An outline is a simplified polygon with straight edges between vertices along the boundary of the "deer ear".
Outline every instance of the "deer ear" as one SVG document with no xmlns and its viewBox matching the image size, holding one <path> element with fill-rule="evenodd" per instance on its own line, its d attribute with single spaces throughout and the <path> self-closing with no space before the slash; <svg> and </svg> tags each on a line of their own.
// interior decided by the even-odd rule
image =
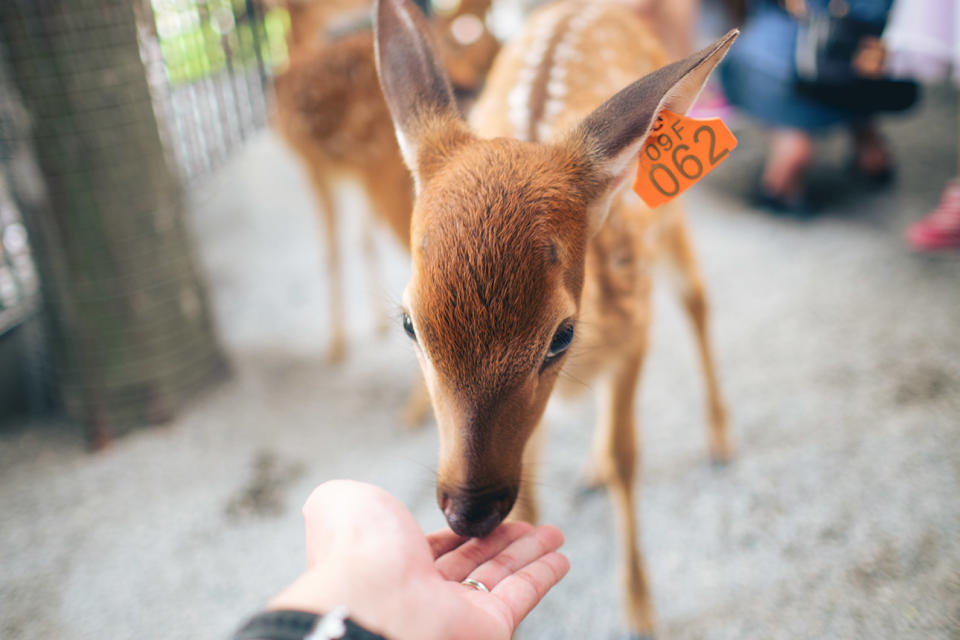
<svg viewBox="0 0 960 640">
<path fill-rule="evenodd" d="M 414 177 L 418 192 L 421 183 L 438 163 L 437 155 L 450 151 L 450 140 L 466 136 L 468 132 L 459 113 L 450 84 L 429 38 L 429 28 L 421 11 L 408 0 L 378 0 L 376 5 L 375 38 L 376 63 L 382 89 L 392 117 L 401 152 Z"/>
<path fill-rule="evenodd" d="M 600 184 L 608 185 L 599 198 L 596 209 L 599 220 L 591 220 L 591 228 L 599 228 L 609 208 L 607 204 L 611 195 L 622 182 L 638 154 L 657 115 L 663 108 L 683 115 L 692 106 L 710 74 L 723 58 L 740 32 L 734 29 L 711 45 L 683 59 L 666 66 L 642 78 L 619 92 L 589 115 L 572 133 L 573 141 L 586 153 Z"/>
</svg>

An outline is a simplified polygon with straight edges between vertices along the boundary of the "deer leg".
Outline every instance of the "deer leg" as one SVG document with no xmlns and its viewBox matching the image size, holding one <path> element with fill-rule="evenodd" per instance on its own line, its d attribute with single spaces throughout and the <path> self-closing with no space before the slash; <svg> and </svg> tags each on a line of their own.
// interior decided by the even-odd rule
<svg viewBox="0 0 960 640">
<path fill-rule="evenodd" d="M 536 524 L 539 520 L 539 512 L 536 486 L 535 481 L 537 474 L 543 437 L 542 433 L 544 426 L 541 422 L 530 436 L 523 453 L 523 464 L 522 478 L 516 503 L 508 519 L 515 521 L 522 521 Z"/>
<path fill-rule="evenodd" d="M 412 214 L 412 189 L 406 167 L 398 157 L 396 162 L 378 166 L 378 170 L 366 172 L 363 178 L 364 187 L 377 217 L 385 222 L 404 249 L 409 251 L 410 218 Z M 420 425 L 425 419 L 431 407 L 429 394 L 422 378 L 419 375 L 403 411 L 403 422 L 410 428 Z M 388 317 L 385 311 L 374 305 L 381 319 Z M 391 171 L 391 166 L 397 169 Z"/>
<path fill-rule="evenodd" d="M 383 272 L 381 271 L 379 258 L 376 249 L 375 228 L 375 221 L 366 218 L 363 222 L 362 234 L 363 250 L 366 263 L 366 268 L 371 296 L 371 307 L 375 316 L 375 331 L 380 336 L 385 336 L 390 328 L 390 316 L 385 301 L 381 284 L 383 280 Z"/>
<path fill-rule="evenodd" d="M 370 202 L 373 216 L 388 227 L 405 251 L 409 251 L 409 229 L 413 206 L 410 176 L 399 155 L 393 162 L 379 163 L 366 167 L 361 175 L 362 184 Z M 377 273 L 378 282 L 383 282 L 382 273 L 376 266 L 378 262 L 373 241 L 373 219 L 365 226 L 364 247 L 367 253 L 368 273 Z M 373 290 L 378 294 L 373 307 L 378 316 L 377 329 L 381 336 L 389 326 L 389 314 L 385 304 L 381 288 Z"/>
<path fill-rule="evenodd" d="M 418 373 L 402 413 L 402 421 L 408 428 L 412 429 L 422 424 L 431 408 L 431 401 L 426 384 L 422 376 Z"/>
<path fill-rule="evenodd" d="M 327 262 L 327 268 L 330 290 L 330 344 L 327 358 L 332 362 L 342 361 L 346 352 L 346 343 L 343 319 L 343 296 L 340 258 L 337 231 L 337 215 L 333 195 L 329 184 L 323 175 L 315 175 L 313 181 L 314 188 L 319 202 L 321 215 L 323 219 Z"/>
<path fill-rule="evenodd" d="M 709 455 L 715 464 L 727 463 L 732 455 L 727 425 L 726 409 L 719 387 L 709 334 L 709 312 L 704 285 L 687 226 L 683 217 L 678 217 L 671 229 L 668 255 L 677 276 L 678 291 L 692 324 L 703 369 L 707 397 L 708 433 Z"/>
<path fill-rule="evenodd" d="M 395 163 L 381 164 L 371 168 L 362 177 L 363 184 L 378 219 L 382 220 L 391 231 L 396 239 L 406 251 L 410 251 L 410 229 L 413 206 L 413 191 L 410 174 L 399 157 Z"/>
<path fill-rule="evenodd" d="M 625 597 L 625 610 L 631 631 L 642 637 L 650 635 L 653 629 L 653 615 L 643 558 L 638 546 L 638 527 L 634 499 L 634 487 L 637 457 L 637 438 L 635 424 L 635 394 L 645 350 L 644 344 L 636 354 L 625 358 L 600 390 L 600 416 L 595 442 L 595 462 L 608 488 L 614 507 L 622 556 L 621 573 Z"/>
</svg>

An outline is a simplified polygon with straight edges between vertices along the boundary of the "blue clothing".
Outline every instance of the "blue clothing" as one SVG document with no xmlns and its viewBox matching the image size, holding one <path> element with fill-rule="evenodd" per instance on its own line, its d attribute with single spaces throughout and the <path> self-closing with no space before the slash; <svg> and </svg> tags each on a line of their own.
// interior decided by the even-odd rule
<svg viewBox="0 0 960 640">
<path fill-rule="evenodd" d="M 862 120 L 869 115 L 863 111 L 853 112 L 823 104 L 809 97 L 797 93 L 795 86 L 795 53 L 798 29 L 798 24 L 791 15 L 772 1 L 754 2 L 741 36 L 731 49 L 720 69 L 720 77 L 727 99 L 735 106 L 769 125 L 801 129 L 813 132 L 837 125 L 847 124 Z M 850 16 L 867 21 L 884 22 L 893 0 L 846 0 Z M 830 0 L 808 0 L 808 6 L 813 10 L 826 11 Z"/>
</svg>

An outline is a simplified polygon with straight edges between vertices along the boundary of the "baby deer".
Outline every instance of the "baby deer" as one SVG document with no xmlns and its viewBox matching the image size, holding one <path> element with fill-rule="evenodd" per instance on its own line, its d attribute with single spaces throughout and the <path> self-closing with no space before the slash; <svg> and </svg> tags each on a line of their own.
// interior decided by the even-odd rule
<svg viewBox="0 0 960 640">
<path fill-rule="evenodd" d="M 273 124 L 303 162 L 316 195 L 322 220 L 330 287 L 331 340 L 329 356 L 334 362 L 343 359 L 346 349 L 340 249 L 337 240 L 337 214 L 334 195 L 337 183 L 347 178 L 357 181 L 368 197 L 376 216 L 383 221 L 403 247 L 408 247 L 413 195 L 410 175 L 401 158 L 388 111 L 376 77 L 372 31 L 362 23 L 368 18 L 372 0 L 278 0 L 290 13 L 291 27 L 288 39 L 290 67 L 275 79 L 276 110 Z M 442 59 L 454 61 L 453 68 L 461 83 L 480 83 L 499 47 L 495 38 L 486 30 L 482 21 L 491 0 L 468 0 L 450 15 L 437 18 L 436 27 L 443 35 Z M 369 274 L 378 271 L 372 228 L 367 222 L 363 223 L 363 248 Z M 475 30 L 458 40 L 450 33 L 457 20 L 468 19 Z M 372 296 L 376 318 L 382 323 L 388 315 L 382 295 Z"/>
<path fill-rule="evenodd" d="M 711 456 L 724 461 L 729 455 L 724 406 L 717 385 L 708 338 L 705 297 L 683 213 L 677 201 L 650 211 L 627 186 L 642 146 L 660 110 L 685 113 L 738 34 L 735 30 L 704 50 L 668 66 L 655 37 L 630 8 L 611 3 L 570 0 L 541 8 L 496 60 L 472 116 L 473 132 L 459 116 L 447 81 L 426 34 L 423 17 L 408 0 L 379 0 L 376 29 L 378 70 L 405 160 L 414 177 L 416 192 L 411 231 L 412 275 L 403 297 L 403 328 L 414 341 L 439 426 L 438 503 L 453 531 L 465 536 L 486 536 L 507 516 L 536 519 L 534 487 L 520 477 L 537 459 L 535 433 L 554 386 L 572 386 L 565 378 L 596 382 L 601 402 L 593 460 L 596 480 L 609 486 L 615 506 L 622 549 L 627 613 L 632 631 L 649 634 L 653 620 L 633 504 L 636 453 L 635 396 L 650 325 L 650 266 L 660 256 L 675 268 L 698 341 L 706 378 Z M 558 381 L 561 370 L 573 374 Z"/>
</svg>

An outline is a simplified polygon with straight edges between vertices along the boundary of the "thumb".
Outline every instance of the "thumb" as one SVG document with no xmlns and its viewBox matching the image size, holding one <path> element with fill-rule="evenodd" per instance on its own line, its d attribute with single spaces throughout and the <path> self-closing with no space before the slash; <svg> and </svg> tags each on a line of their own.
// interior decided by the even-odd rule
<svg viewBox="0 0 960 640">
<path fill-rule="evenodd" d="M 368 545 L 393 546 L 413 538 L 423 538 L 424 534 L 408 509 L 397 499 L 381 488 L 371 484 L 342 479 L 328 481 L 315 488 L 304 505 L 302 512 L 304 518 L 307 561 L 308 567 L 312 567 L 321 555 L 337 548 L 349 548 L 359 551 Z"/>
</svg>

